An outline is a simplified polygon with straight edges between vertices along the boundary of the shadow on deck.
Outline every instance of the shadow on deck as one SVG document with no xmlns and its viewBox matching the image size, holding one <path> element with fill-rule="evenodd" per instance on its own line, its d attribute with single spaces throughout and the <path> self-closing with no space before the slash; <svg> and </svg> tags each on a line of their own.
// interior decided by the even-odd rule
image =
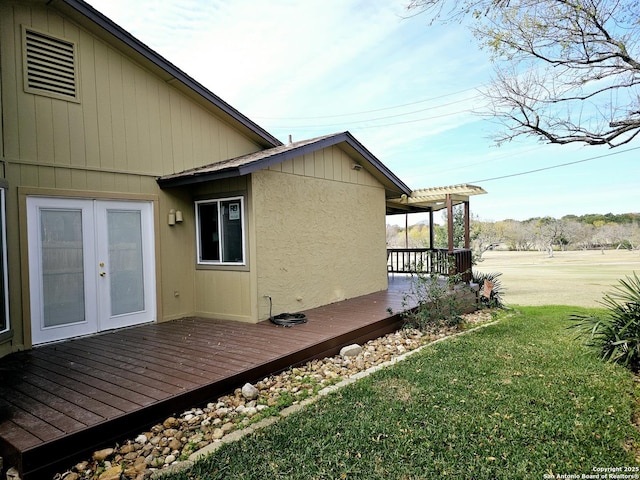
<svg viewBox="0 0 640 480">
<path fill-rule="evenodd" d="M 0 360 L 0 456 L 4 457 L 5 468 L 16 465 L 24 479 L 47 478 L 97 449 L 136 435 L 146 427 L 171 415 L 217 398 L 248 382 L 254 382 L 268 375 L 311 360 L 337 354 L 342 346 L 354 343 L 362 343 L 395 330 L 401 326 L 400 312 L 413 305 L 404 306 L 403 298 L 409 287 L 406 276 L 390 277 L 387 290 L 305 311 L 309 323 L 288 328 L 277 326 L 268 321 L 256 325 L 199 318 L 189 318 L 163 323 L 146 325 L 45 346 L 11 355 Z"/>
</svg>

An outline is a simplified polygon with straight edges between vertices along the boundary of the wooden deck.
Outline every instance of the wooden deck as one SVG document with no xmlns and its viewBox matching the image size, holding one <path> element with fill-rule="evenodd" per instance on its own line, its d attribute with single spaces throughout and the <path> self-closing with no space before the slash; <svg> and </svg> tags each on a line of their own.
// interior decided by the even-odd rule
<svg viewBox="0 0 640 480">
<path fill-rule="evenodd" d="M 343 345 L 360 343 L 397 329 L 400 324 L 400 316 L 388 313 L 403 311 L 403 295 L 408 285 L 404 276 L 390 278 L 388 290 L 305 311 L 309 323 L 288 328 L 277 326 L 269 322 L 250 324 L 193 318 L 132 328 L 45 346 L 11 355 L 0 360 L 0 456 L 4 457 L 4 467 L 17 466 L 25 479 L 47 478 L 97 449 L 138 434 L 146 427 L 173 414 L 214 399 L 244 384 L 309 360 L 336 354 Z"/>
</svg>

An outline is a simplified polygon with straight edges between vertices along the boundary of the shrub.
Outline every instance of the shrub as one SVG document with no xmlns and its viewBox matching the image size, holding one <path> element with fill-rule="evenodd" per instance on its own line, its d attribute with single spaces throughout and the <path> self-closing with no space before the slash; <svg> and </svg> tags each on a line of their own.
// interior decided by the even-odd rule
<svg viewBox="0 0 640 480">
<path fill-rule="evenodd" d="M 575 323 L 571 328 L 577 328 L 582 335 L 587 337 L 586 343 L 599 349 L 601 359 L 620 364 L 636 372 L 640 371 L 640 279 L 634 271 L 633 276 L 628 276 L 620 280 L 618 285 L 614 287 L 612 291 L 604 295 L 603 300 L 599 302 L 605 309 L 605 315 L 582 315 L 574 314 L 570 317 Z"/>
<path fill-rule="evenodd" d="M 445 327 L 455 327 L 462 322 L 461 312 L 462 314 L 461 302 L 455 292 L 456 286 L 462 278 L 461 274 L 452 275 L 443 280 L 438 273 L 425 273 L 419 265 L 416 269 L 419 273 L 412 274 L 411 290 L 409 294 L 405 295 L 404 303 L 408 305 L 410 297 L 417 305 L 414 309 L 408 310 L 403 314 L 405 326 L 425 331 Z"/>
</svg>

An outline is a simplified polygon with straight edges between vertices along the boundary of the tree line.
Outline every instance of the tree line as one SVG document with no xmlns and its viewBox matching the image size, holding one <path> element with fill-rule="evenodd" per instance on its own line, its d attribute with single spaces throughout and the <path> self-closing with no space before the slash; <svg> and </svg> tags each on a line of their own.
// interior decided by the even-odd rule
<svg viewBox="0 0 640 480">
<path fill-rule="evenodd" d="M 640 213 L 608 214 L 568 215 L 558 219 L 549 216 L 532 218 L 522 221 L 510 219 L 499 221 L 482 221 L 477 218 L 471 218 L 470 229 L 471 247 L 477 255 L 482 255 L 486 250 L 499 248 L 519 251 L 534 250 L 547 251 L 551 256 L 555 250 L 596 249 L 640 249 Z M 429 225 L 424 223 L 409 226 L 408 233 L 404 228 L 387 224 L 387 244 L 389 248 L 430 248 Z M 463 210 L 456 208 L 454 212 L 454 244 L 458 249 L 464 246 Z M 446 215 L 444 215 L 444 225 L 434 225 L 434 248 L 446 248 L 448 244 Z"/>
</svg>

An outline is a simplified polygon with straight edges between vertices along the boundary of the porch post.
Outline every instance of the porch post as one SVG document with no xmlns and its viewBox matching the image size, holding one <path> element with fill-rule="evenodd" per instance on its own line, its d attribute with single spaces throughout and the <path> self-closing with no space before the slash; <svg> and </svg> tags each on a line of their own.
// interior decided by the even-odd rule
<svg viewBox="0 0 640 480">
<path fill-rule="evenodd" d="M 446 194 L 446 203 L 448 222 L 448 250 L 451 254 L 454 250 L 454 225 L 453 206 L 452 199 L 450 194 Z"/>
<path fill-rule="evenodd" d="M 434 235 L 433 214 L 433 210 L 429 208 L 429 215 L 430 235 L 430 239 L 429 248 L 433 250 L 435 241 L 434 239 Z"/>
<path fill-rule="evenodd" d="M 465 200 L 464 205 L 464 227 L 465 231 L 464 246 L 465 250 L 470 248 L 470 202 Z"/>
<path fill-rule="evenodd" d="M 409 249 L 408 240 L 409 236 L 408 231 L 408 213 L 405 213 L 405 248 Z"/>
</svg>

